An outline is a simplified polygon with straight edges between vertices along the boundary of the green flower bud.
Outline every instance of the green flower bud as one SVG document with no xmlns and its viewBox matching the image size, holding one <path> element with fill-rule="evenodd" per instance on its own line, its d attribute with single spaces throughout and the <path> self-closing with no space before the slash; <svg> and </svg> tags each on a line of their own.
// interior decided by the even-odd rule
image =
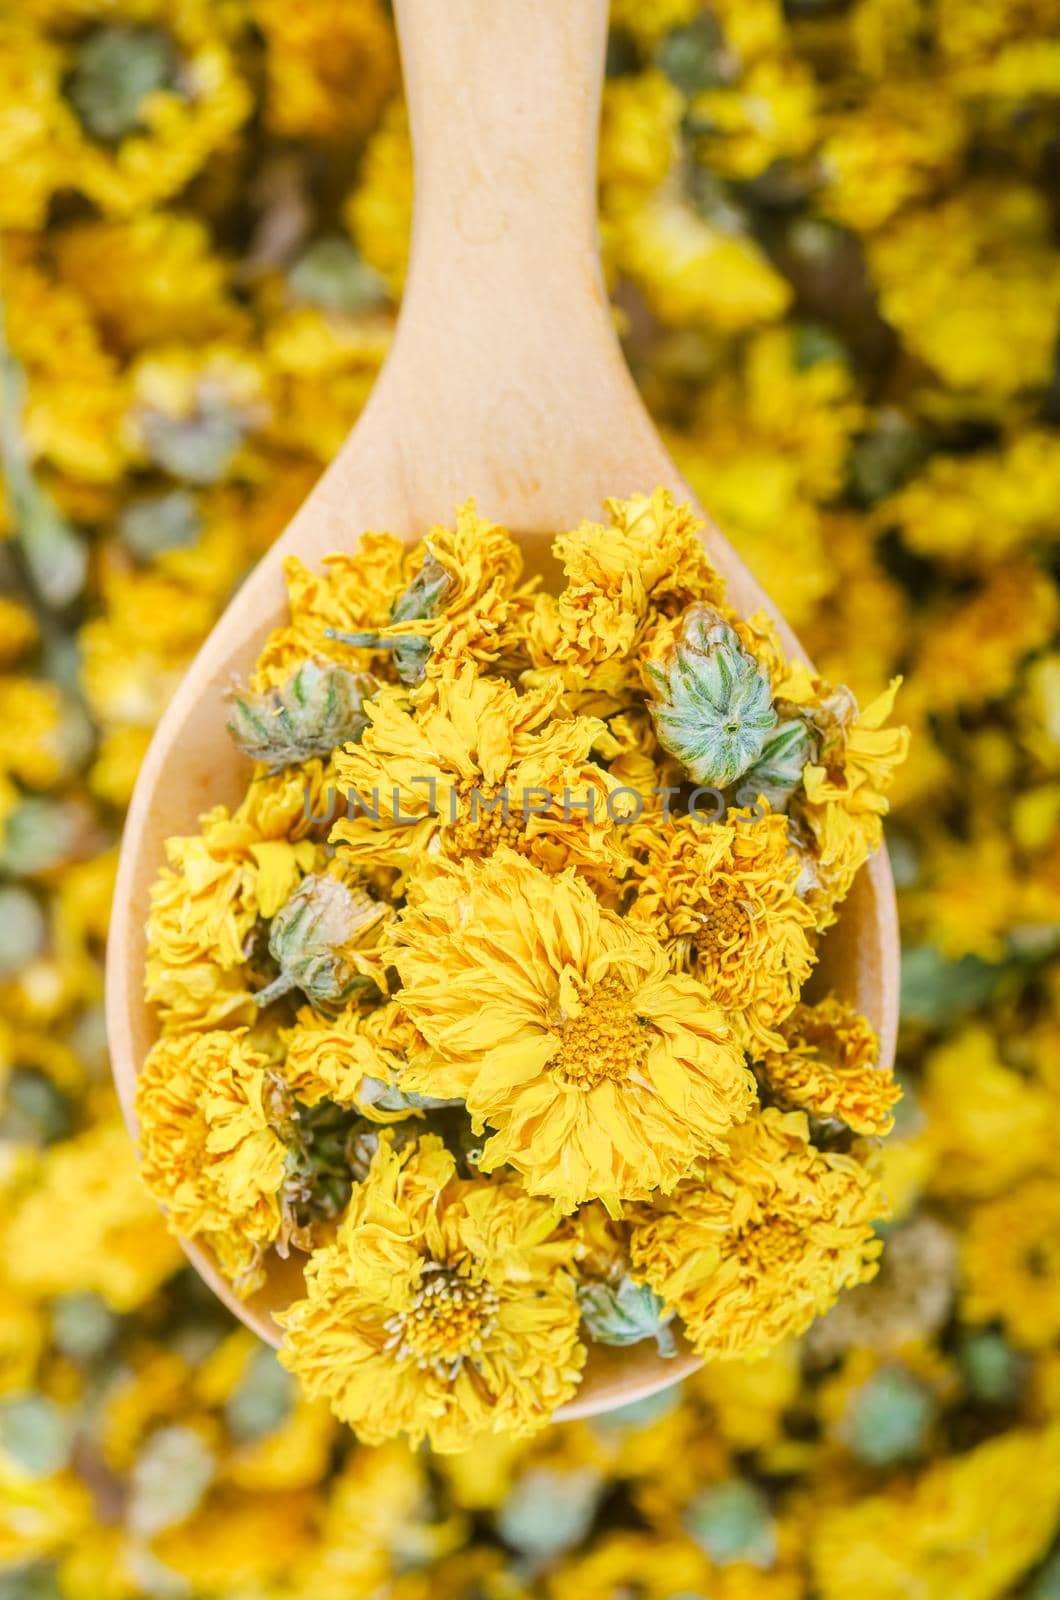
<svg viewBox="0 0 1060 1600">
<path fill-rule="evenodd" d="M 56 1568 L 40 1564 L 31 1566 L 22 1566 L 6 1572 L 0 1577 L 0 1600 L 66 1600 Z"/>
<path fill-rule="evenodd" d="M 998 1406 L 1011 1405 L 1018 1399 L 1026 1368 L 1025 1358 L 998 1332 L 988 1330 L 967 1336 L 961 1345 L 959 1359 L 965 1382 L 973 1399 L 983 1404 Z"/>
<path fill-rule="evenodd" d="M 722 85 L 731 80 L 737 67 L 737 58 L 726 48 L 719 23 L 708 11 L 688 25 L 676 28 L 665 35 L 656 51 L 656 62 L 666 76 L 687 96 L 691 97 L 705 89 Z"/>
<path fill-rule="evenodd" d="M 54 1343 L 61 1353 L 73 1360 L 83 1362 L 90 1361 L 101 1354 L 111 1342 L 118 1326 L 118 1320 L 98 1294 L 85 1291 L 63 1295 L 53 1301 L 50 1310 L 51 1332 Z"/>
<path fill-rule="evenodd" d="M 885 1467 L 915 1458 L 922 1453 L 928 1432 L 938 1412 L 934 1396 L 911 1374 L 902 1367 L 882 1368 L 855 1392 L 841 1426 L 841 1438 L 858 1460 L 870 1466 Z"/>
<path fill-rule="evenodd" d="M 242 445 L 249 423 L 248 416 L 228 403 L 223 395 L 206 391 L 200 394 L 198 407 L 188 415 L 176 416 L 150 409 L 140 412 L 138 419 L 147 452 L 155 464 L 175 477 L 196 485 L 209 485 L 221 482 Z"/>
<path fill-rule="evenodd" d="M 932 945 L 907 947 L 902 950 L 900 1004 L 903 1018 L 926 1026 L 943 1027 L 986 1004 L 1006 975 L 1006 966 L 986 962 L 972 954 L 953 961 Z"/>
<path fill-rule="evenodd" d="M 751 806 L 762 795 L 773 811 L 783 810 L 801 784 L 804 766 L 816 759 L 818 745 L 804 722 L 795 720 L 780 723 L 767 741 L 761 756 L 744 776 L 736 790 L 734 798 L 738 806 Z"/>
<path fill-rule="evenodd" d="M 681 763 L 695 783 L 722 789 L 729 787 L 761 758 L 778 719 L 772 702 L 769 675 L 743 647 L 735 632 L 712 607 L 695 605 L 686 612 L 679 641 L 664 666 L 652 665 L 648 670 L 659 696 L 650 708 L 661 745 Z"/>
<path fill-rule="evenodd" d="M 146 562 L 173 550 L 193 547 L 201 534 L 203 523 L 195 497 L 185 489 L 175 490 L 137 500 L 123 510 L 118 523 L 119 536 L 127 549 L 139 560 Z"/>
<path fill-rule="evenodd" d="M 14 876 L 29 877 L 45 873 L 86 854 L 94 832 L 94 818 L 90 808 L 80 801 L 41 795 L 29 795 L 21 799 L 7 816 L 0 842 L 0 869 Z"/>
<path fill-rule="evenodd" d="M 277 978 L 254 997 L 260 1008 L 297 987 L 313 1005 L 323 1009 L 334 1008 L 371 982 L 351 958 L 355 947 L 386 913 L 386 907 L 359 890 L 352 890 L 335 878 L 325 875 L 308 875 L 270 922 L 269 952 L 281 970 Z"/>
<path fill-rule="evenodd" d="M 198 1507 L 215 1474 L 216 1464 L 213 1454 L 199 1433 L 186 1426 L 177 1424 L 161 1428 L 151 1435 L 133 1465 L 126 1525 L 135 1536 L 148 1539 L 186 1520 Z"/>
<path fill-rule="evenodd" d="M 226 1422 L 234 1438 L 240 1442 L 249 1442 L 272 1434 L 285 1422 L 293 1407 L 296 1391 L 296 1381 L 280 1364 L 274 1352 L 266 1346 L 260 1346 L 254 1353 L 240 1383 L 225 1403 L 224 1412 Z"/>
<path fill-rule="evenodd" d="M 31 892 L 22 886 L 11 885 L 0 887 L 0 975 L 7 976 L 20 970 L 43 952 L 47 939 L 47 920 L 43 910 Z"/>
<path fill-rule="evenodd" d="M 662 1316 L 664 1303 L 647 1284 L 638 1283 L 626 1274 L 615 1286 L 600 1282 L 578 1286 L 577 1297 L 586 1328 L 593 1339 L 603 1344 L 625 1347 L 651 1337 L 656 1340 L 660 1355 L 671 1359 L 677 1352 L 669 1325 L 671 1318 Z"/>
<path fill-rule="evenodd" d="M 397 624 L 431 619 L 437 615 L 451 582 L 450 574 L 428 550 L 420 570 L 391 608 L 391 624 Z M 384 636 L 378 633 L 349 634 L 328 628 L 326 636 L 355 647 L 392 651 L 397 673 L 403 683 L 414 685 L 422 682 L 431 649 L 430 641 L 416 634 L 391 635 Z"/>
<path fill-rule="evenodd" d="M 582 1541 L 590 1529 L 605 1486 L 597 1472 L 588 1467 L 564 1471 L 532 1466 L 520 1478 L 497 1513 L 497 1528 L 504 1542 L 528 1559 L 539 1561 L 572 1549 Z"/>
<path fill-rule="evenodd" d="M 348 742 L 358 742 L 369 721 L 363 704 L 379 687 L 377 680 L 367 673 L 352 673 L 341 667 L 307 660 L 281 688 L 259 694 L 233 692 L 227 728 L 234 741 L 250 758 L 275 772 L 317 756 L 327 759 L 335 748 Z"/>
<path fill-rule="evenodd" d="M 2 1126 L 5 1137 L 13 1142 L 47 1145 L 69 1136 L 73 1130 L 74 1120 L 71 1101 L 50 1079 L 36 1069 L 17 1069 L 11 1075 L 5 1087 L 5 1106 Z"/>
<path fill-rule="evenodd" d="M 60 610 L 80 595 L 87 573 L 87 546 L 33 475 L 22 431 L 26 384 L 23 371 L 8 352 L 0 326 L 0 464 L 3 470 L 6 498 L 32 585 L 47 607 Z"/>
<path fill-rule="evenodd" d="M 767 1499 L 757 1487 L 742 1479 L 733 1479 L 704 1489 L 687 1507 L 683 1519 L 686 1530 L 712 1561 L 719 1565 L 743 1563 L 766 1569 L 775 1563 L 777 1552 L 776 1532 Z"/>
<path fill-rule="evenodd" d="M 281 1200 L 283 1219 L 280 1242 L 281 1254 L 286 1254 L 289 1244 L 306 1249 L 311 1248 L 313 1227 L 319 1222 L 333 1220 L 346 1208 L 353 1183 L 351 1149 L 362 1121 L 357 1111 L 325 1099 L 312 1107 L 297 1103 L 283 1107 L 279 1114 L 287 1147 L 285 1177 Z"/>
<path fill-rule="evenodd" d="M 172 38 L 160 28 L 117 25 L 103 27 L 91 33 L 79 48 L 76 63 L 67 87 L 68 95 L 87 131 L 100 141 L 116 143 L 141 128 L 141 109 L 144 99 L 158 90 L 173 87 L 178 81 L 180 61 Z"/>
<path fill-rule="evenodd" d="M 298 302 L 313 305 L 325 311 L 355 315 L 377 307 L 386 297 L 386 286 L 380 275 L 364 262 L 348 239 L 338 235 L 331 235 L 312 242 L 290 269 L 287 282 L 292 296 Z"/>
<path fill-rule="evenodd" d="M 35 1478 L 47 1478 L 59 1472 L 68 1462 L 72 1441 L 72 1429 L 69 1418 L 47 1397 L 35 1393 L 10 1397 L 0 1404 L 0 1448 L 15 1461 L 24 1472 Z"/>
</svg>

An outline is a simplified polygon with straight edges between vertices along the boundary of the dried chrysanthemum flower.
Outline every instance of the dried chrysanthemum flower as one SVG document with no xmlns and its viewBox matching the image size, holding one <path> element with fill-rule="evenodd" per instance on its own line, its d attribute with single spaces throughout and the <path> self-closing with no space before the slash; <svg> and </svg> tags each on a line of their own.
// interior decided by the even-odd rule
<svg viewBox="0 0 1060 1600">
<path fill-rule="evenodd" d="M 184 1237 L 204 1240 L 240 1293 L 249 1293 L 260 1283 L 262 1251 L 277 1238 L 281 1226 L 280 1195 L 286 1172 L 286 1148 L 271 1123 L 267 1100 L 269 1089 L 266 1058 L 252 1046 L 244 1028 L 160 1038 L 148 1054 L 137 1082 L 136 1106 L 144 1181 L 165 1207 L 173 1230 Z"/>
<path fill-rule="evenodd" d="M 402 1081 L 422 1093 L 463 1097 L 477 1129 L 491 1129 L 480 1163 L 484 1171 L 508 1164 L 521 1174 L 530 1192 L 550 1195 L 566 1211 L 593 1197 L 615 1210 L 623 1200 L 674 1187 L 700 1153 L 716 1152 L 730 1127 L 748 1115 L 754 1104 L 753 1080 L 709 991 L 689 976 L 671 972 L 663 949 L 647 934 L 600 905 L 591 888 L 570 869 L 550 877 L 504 845 L 487 860 L 440 873 L 418 888 L 397 929 L 390 954 L 403 982 L 400 1002 L 427 1042 Z M 445 983 L 438 983 L 439 951 L 445 949 Z"/>
<path fill-rule="evenodd" d="M 650 707 L 661 744 L 677 759 L 695 783 L 722 789 L 730 787 L 762 758 L 777 724 L 769 675 L 744 648 L 736 632 L 717 609 L 695 605 L 685 613 L 677 640 L 665 661 L 646 667 L 655 695 Z"/>
<path fill-rule="evenodd" d="M 842 1001 L 832 996 L 814 1004 L 799 1003 L 779 1026 L 785 1042 L 783 1050 L 766 1050 L 761 1059 L 761 1073 L 771 1095 L 786 1108 L 804 1111 L 817 1122 L 836 1121 L 860 1136 L 885 1135 L 894 1125 L 893 1109 L 902 1094 L 892 1070 L 878 1067 L 878 1039 L 870 1023 Z"/>
<path fill-rule="evenodd" d="M 363 952 L 375 941 L 388 914 L 387 904 L 373 899 L 362 887 L 349 885 L 340 877 L 325 873 L 307 875 L 271 920 L 268 951 L 280 970 L 276 978 L 253 996 L 259 1009 L 297 988 L 318 1010 L 340 1006 L 354 994 L 371 989 L 375 975 Z"/>
<path fill-rule="evenodd" d="M 503 680 L 478 676 L 469 666 L 433 680 L 415 697 L 393 687 L 383 688 L 367 707 L 369 724 L 359 744 L 336 753 L 334 771 L 348 811 L 330 835 L 343 857 L 358 862 L 384 862 L 421 871 L 434 859 L 481 859 L 506 842 L 549 871 L 572 863 L 594 874 L 620 876 L 625 866 L 621 832 L 611 817 L 611 793 L 617 786 L 591 757 L 604 726 L 596 717 L 560 717 L 556 685 L 520 694 Z"/>
<path fill-rule="evenodd" d="M 318 756 L 327 759 L 340 744 L 358 741 L 368 721 L 364 704 L 380 687 L 371 674 L 350 672 L 336 665 L 307 660 L 284 685 L 258 694 L 244 690 L 232 691 L 227 729 L 242 751 L 273 773 Z"/>
<path fill-rule="evenodd" d="M 877 1187 L 862 1163 L 852 1156 L 821 1152 L 811 1144 L 805 1116 L 767 1108 L 731 1133 L 725 1153 L 704 1164 L 701 1176 L 682 1185 L 654 1211 L 645 1207 L 631 1225 L 631 1266 L 681 1318 L 696 1350 L 707 1358 L 757 1355 L 808 1327 L 815 1316 L 828 1309 L 841 1289 L 871 1279 L 881 1247 L 872 1225 L 885 1209 Z"/>
<path fill-rule="evenodd" d="M 327 1398 L 336 1413 L 371 1444 L 401 1433 L 443 1452 L 466 1449 L 483 1432 L 531 1433 L 546 1425 L 553 1410 L 573 1393 L 586 1352 L 577 1337 L 579 1317 L 573 1281 L 566 1269 L 572 1245 L 550 1238 L 556 1222 L 550 1207 L 527 1196 L 517 1184 L 458 1179 L 454 1159 L 437 1138 L 428 1136 L 398 1152 L 385 1134 L 365 1181 L 357 1187 L 334 1242 L 314 1252 L 306 1268 L 306 1294 L 281 1316 L 286 1336 L 280 1359 L 300 1378 L 310 1396 Z"/>
<path fill-rule="evenodd" d="M 647 823 L 632 830 L 635 861 L 631 872 L 637 891 L 627 913 L 630 925 L 650 931 L 665 946 L 675 966 L 690 971 L 731 1021 L 739 1041 L 757 1051 L 782 1045 L 779 1025 L 795 1005 L 816 958 L 809 936 L 814 916 L 798 894 L 799 862 L 790 850 L 785 816 L 754 816 L 730 810 L 726 823 L 707 823 L 680 816 L 667 823 Z"/>
</svg>

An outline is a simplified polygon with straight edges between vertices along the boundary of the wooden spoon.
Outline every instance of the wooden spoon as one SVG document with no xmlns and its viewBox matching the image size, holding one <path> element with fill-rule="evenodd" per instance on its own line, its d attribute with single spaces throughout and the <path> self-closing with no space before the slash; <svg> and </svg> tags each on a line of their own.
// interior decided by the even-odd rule
<svg viewBox="0 0 1060 1600">
<path fill-rule="evenodd" d="M 547 571 L 551 536 L 601 512 L 602 500 L 664 485 L 685 501 L 693 498 L 664 450 L 634 386 L 617 343 L 598 255 L 596 212 L 597 133 L 607 29 L 607 0 L 395 0 L 415 158 L 416 192 L 410 268 L 392 350 L 358 424 L 281 538 L 242 587 L 196 657 L 157 728 L 129 809 L 117 882 L 107 961 L 107 1014 L 115 1078 L 131 1133 L 135 1079 L 158 1030 L 143 997 L 147 900 L 168 836 L 195 832 L 198 814 L 215 803 L 238 804 L 249 768 L 225 732 L 224 690 L 249 672 L 268 632 L 286 617 L 282 559 L 295 553 L 312 566 L 328 553 L 355 548 L 362 529 L 388 530 L 412 543 L 471 493 L 483 514 L 507 525 L 522 542 L 530 570 Z M 880 1034 L 882 1063 L 893 1060 L 897 1005 L 897 927 L 891 871 L 883 850 L 865 868 L 822 950 L 827 982 L 871 1019 Z M 585 1416 L 631 1402 L 672 1383 L 698 1365 L 687 1346 L 668 1362 L 643 1344 L 621 1352 L 594 1347 L 581 1390 L 559 1417 Z M 238 1300 L 206 1251 L 189 1242 L 186 1254 L 223 1302 L 266 1341 L 280 1342 L 272 1315 L 298 1293 L 301 1273 L 294 1261 L 272 1263 L 266 1287 L 246 1302 Z M 710 528 L 706 545 L 741 612 L 767 607 L 790 654 L 805 654 L 766 596 L 722 537 Z"/>
</svg>

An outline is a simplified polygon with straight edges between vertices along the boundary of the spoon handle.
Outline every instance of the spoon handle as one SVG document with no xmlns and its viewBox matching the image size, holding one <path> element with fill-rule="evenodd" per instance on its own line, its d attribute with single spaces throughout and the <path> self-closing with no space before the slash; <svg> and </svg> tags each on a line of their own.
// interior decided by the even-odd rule
<svg viewBox="0 0 1060 1600">
<path fill-rule="evenodd" d="M 395 0 L 415 163 L 415 206 L 410 266 L 402 315 L 407 329 L 426 317 L 443 326 L 457 356 L 465 358 L 469 344 L 514 358 L 534 357 L 567 315 L 583 316 L 586 304 L 602 303 L 603 287 L 597 246 L 596 195 L 597 137 L 607 29 L 607 0 Z"/>
<path fill-rule="evenodd" d="M 395 0 L 414 152 L 415 200 L 410 267 L 394 344 L 365 411 L 327 490 L 378 483 L 393 528 L 395 502 L 406 506 L 409 527 L 428 525 L 472 492 L 485 513 L 521 531 L 566 527 L 600 510 L 601 499 L 676 479 L 640 402 L 618 345 L 598 258 L 595 160 L 607 30 L 607 0 Z"/>
</svg>

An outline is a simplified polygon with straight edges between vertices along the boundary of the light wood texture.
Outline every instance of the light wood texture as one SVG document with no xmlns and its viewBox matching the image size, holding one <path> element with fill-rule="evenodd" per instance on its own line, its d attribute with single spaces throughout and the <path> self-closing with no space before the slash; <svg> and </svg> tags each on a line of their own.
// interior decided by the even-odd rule
<svg viewBox="0 0 1060 1600">
<path fill-rule="evenodd" d="M 484 514 L 508 525 L 524 544 L 531 570 L 548 571 L 550 534 L 600 512 L 602 499 L 664 485 L 691 500 L 640 402 L 614 335 L 596 244 L 596 143 L 607 21 L 607 0 L 396 0 L 415 156 L 416 198 L 410 271 L 392 352 L 354 432 L 284 533 L 243 586 L 193 662 L 155 733 L 130 806 L 120 862 L 108 952 L 107 1013 L 115 1078 L 132 1134 L 134 1081 L 157 1031 L 142 994 L 148 895 L 168 835 L 195 831 L 197 814 L 216 802 L 237 803 L 249 772 L 224 731 L 223 690 L 250 670 L 266 634 L 285 614 L 282 559 L 294 552 L 311 565 L 335 550 L 353 549 L 363 529 L 386 529 L 411 542 L 471 493 Z M 897 1003 L 897 929 L 890 869 L 882 852 L 866 868 L 824 948 L 826 979 L 870 1017 L 881 1034 L 883 1062 L 893 1058 Z M 579 1395 L 561 1416 L 587 1415 L 641 1398 L 681 1377 L 697 1363 L 687 1349 L 668 1363 L 642 1345 L 623 1352 L 594 1351 Z M 239 1302 L 204 1251 L 188 1244 L 187 1255 L 221 1299 L 265 1340 L 278 1341 L 271 1315 L 297 1293 L 299 1273 L 295 1264 L 277 1262 L 262 1293 Z M 737 606 L 746 611 L 770 602 L 723 539 L 711 527 L 705 540 Z M 801 653 L 789 629 L 780 622 L 787 649 Z"/>
</svg>

